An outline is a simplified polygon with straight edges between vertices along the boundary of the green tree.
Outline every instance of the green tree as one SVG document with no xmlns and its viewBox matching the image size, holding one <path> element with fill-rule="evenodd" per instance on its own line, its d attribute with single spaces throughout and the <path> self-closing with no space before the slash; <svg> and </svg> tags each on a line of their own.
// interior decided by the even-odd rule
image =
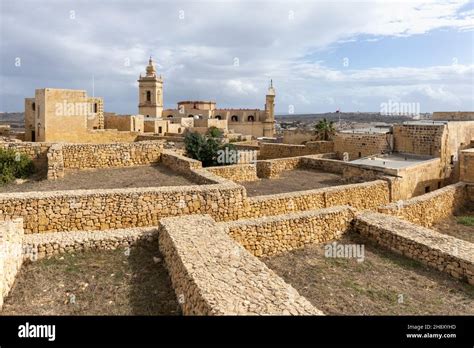
<svg viewBox="0 0 474 348">
<path fill-rule="evenodd" d="M 32 160 L 24 154 L 19 154 L 12 150 L 6 150 L 0 149 L 0 185 L 6 184 L 12 181 L 17 178 L 27 178 L 34 170 L 34 166 Z"/>
<path fill-rule="evenodd" d="M 319 140 L 323 140 L 327 141 L 331 139 L 331 138 L 335 133 L 334 121 L 329 121 L 325 118 L 321 120 L 315 125 L 315 128 L 316 134 Z"/>
<path fill-rule="evenodd" d="M 213 127 L 208 130 L 206 136 L 198 133 L 187 133 L 184 140 L 185 147 L 187 156 L 197 160 L 201 161 L 204 167 L 230 164 L 232 164 L 218 161 L 218 151 L 227 149 L 230 150 L 235 150 L 235 145 L 225 144 L 222 135 L 222 131 L 217 128 Z"/>
</svg>

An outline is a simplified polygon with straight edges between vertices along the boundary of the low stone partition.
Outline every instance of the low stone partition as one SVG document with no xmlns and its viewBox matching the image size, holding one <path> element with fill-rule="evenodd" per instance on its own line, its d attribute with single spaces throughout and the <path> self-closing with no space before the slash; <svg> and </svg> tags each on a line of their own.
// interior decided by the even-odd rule
<svg viewBox="0 0 474 348">
<path fill-rule="evenodd" d="M 164 150 L 161 156 L 161 163 L 166 166 L 175 171 L 184 175 L 189 174 L 190 171 L 194 169 L 202 169 L 202 164 L 200 161 L 189 158 L 178 154 L 172 151 Z"/>
<path fill-rule="evenodd" d="M 306 145 L 281 144 L 277 143 L 266 143 L 260 142 L 259 147 L 260 148 L 259 159 L 264 160 L 270 159 L 292 157 L 316 154 L 320 154 L 333 152 L 333 142 L 329 141 L 314 141 L 316 142 L 311 142 Z"/>
<path fill-rule="evenodd" d="M 312 190 L 294 192 L 262 196 L 252 197 L 248 198 L 249 206 L 247 217 L 256 217 L 269 216 L 294 212 L 325 208 L 340 205 L 349 205 L 359 210 L 370 209 L 375 209 L 390 202 L 389 195 L 389 186 L 387 182 L 382 180 L 377 180 L 370 182 L 337 186 Z"/>
<path fill-rule="evenodd" d="M 211 214 L 215 219 L 220 221 L 237 219 L 245 216 L 246 212 L 244 204 L 246 193 L 243 187 L 222 178 L 225 184 L 197 185 L 175 187 L 139 188 L 88 190 L 75 190 L 42 192 L 0 193 L 0 220 L 7 220 L 15 218 L 23 218 L 25 234 L 38 233 L 83 230 L 102 230 L 116 228 L 153 226 L 158 224 L 159 220 L 164 217 L 191 214 Z M 206 173 L 202 172 L 210 177 L 217 177 L 211 173 Z"/>
<path fill-rule="evenodd" d="M 357 215 L 354 224 L 354 230 L 364 236 L 393 251 L 449 274 L 454 277 L 468 282 L 474 285 L 474 249 L 471 243 L 418 226 L 409 222 L 388 215 L 372 212 L 365 212 Z"/>
<path fill-rule="evenodd" d="M 61 253 L 68 252 L 75 252 L 93 250 L 113 250 L 120 247 L 130 247 L 140 240 L 146 240 L 151 242 L 157 238 L 158 231 L 158 227 L 145 227 L 141 228 L 116 229 L 100 231 L 83 231 L 57 232 L 25 235 L 23 242 L 23 260 L 35 261 Z"/>
<path fill-rule="evenodd" d="M 233 165 L 210 167 L 206 167 L 205 169 L 210 172 L 214 174 L 229 180 L 236 182 L 247 182 L 259 180 L 257 176 L 257 168 L 255 164 L 236 164 L 238 165 Z"/>
<path fill-rule="evenodd" d="M 229 235 L 251 253 L 256 256 L 269 256 L 303 247 L 307 244 L 316 243 L 321 243 L 338 238 L 350 229 L 351 222 L 354 216 L 354 212 L 349 206 L 340 206 L 325 209 L 315 210 L 289 214 L 269 217 L 265 217 L 249 220 L 243 220 L 225 223 L 221 223 Z"/>
<path fill-rule="evenodd" d="M 141 142 L 100 144 L 63 144 L 62 148 L 64 165 L 65 169 L 105 168 L 116 167 L 125 167 L 157 163 L 160 159 L 163 148 L 163 141 L 139 141 Z"/>
<path fill-rule="evenodd" d="M 14 282 L 17 273 L 21 267 L 23 259 L 22 256 L 22 247 L 23 231 L 21 218 L 16 220 L 0 222 L 0 309 L 2 308 L 4 299 L 8 294 Z"/>
<path fill-rule="evenodd" d="M 378 212 L 386 214 L 393 215 L 422 226 L 428 227 L 450 216 L 454 213 L 466 203 L 468 199 L 466 184 L 460 181 L 459 183 L 447 186 L 432 192 L 403 201 L 394 202 L 382 207 L 378 207 Z"/>
<path fill-rule="evenodd" d="M 259 178 L 267 178 L 271 179 L 278 178 L 282 172 L 297 169 L 317 169 L 327 171 L 333 173 L 339 173 L 339 171 L 331 169 L 332 170 L 325 170 L 322 165 L 319 168 L 310 162 L 322 159 L 331 158 L 335 156 L 335 154 L 329 153 L 320 154 L 309 156 L 304 156 L 284 158 L 275 159 L 267 160 L 260 160 L 256 162 L 257 168 L 257 174 Z M 334 162 L 339 163 L 345 163 L 340 161 L 335 160 Z M 323 164 L 326 160 L 322 160 Z"/>
<path fill-rule="evenodd" d="M 160 251 L 164 257 L 173 286 L 184 315 L 319 315 L 324 314 L 314 307 L 291 286 L 286 283 L 262 262 L 248 252 L 236 242 L 219 226 L 208 216 L 186 216 L 182 217 L 162 219 L 159 237 Z"/>
</svg>

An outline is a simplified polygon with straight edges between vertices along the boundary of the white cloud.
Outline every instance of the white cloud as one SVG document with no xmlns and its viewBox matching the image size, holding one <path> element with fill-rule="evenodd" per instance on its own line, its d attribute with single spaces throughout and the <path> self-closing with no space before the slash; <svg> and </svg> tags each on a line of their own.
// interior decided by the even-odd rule
<svg viewBox="0 0 474 348">
<path fill-rule="evenodd" d="M 136 112 L 136 80 L 151 54 L 157 60 L 165 80 L 164 101 L 169 107 L 178 100 L 193 98 L 216 99 L 220 106 L 262 107 L 268 80 L 274 78 L 277 90 L 277 109 L 286 112 L 288 103 L 296 105 L 298 110 L 315 111 L 341 104 L 351 107 L 379 105 L 377 98 L 426 98 L 426 105 L 437 106 L 439 102 L 472 106 L 473 65 L 436 66 L 419 68 L 401 67 L 335 70 L 322 63 L 303 59 L 309 54 L 335 48 L 343 42 L 356 42 L 361 34 L 365 41 L 377 40 L 387 36 L 406 36 L 424 34 L 441 27 L 467 31 L 473 28 L 474 11 L 466 8 L 467 1 L 321 1 L 255 1 L 191 1 L 175 3 L 164 1 L 105 2 L 43 1 L 39 8 L 34 1 L 19 2 L 7 0 L 2 3 L 2 38 L 1 42 L 2 74 L 2 87 L 2 109 L 22 110 L 23 98 L 33 94 L 35 88 L 48 87 L 88 88 L 93 74 L 96 81 L 96 93 L 104 96 L 106 110 L 122 112 Z M 22 57 L 23 66 L 19 69 L 13 67 L 13 57 Z M 76 18 L 70 20 L 70 10 L 75 10 Z M 234 58 L 239 58 L 239 67 L 234 66 Z"/>
</svg>

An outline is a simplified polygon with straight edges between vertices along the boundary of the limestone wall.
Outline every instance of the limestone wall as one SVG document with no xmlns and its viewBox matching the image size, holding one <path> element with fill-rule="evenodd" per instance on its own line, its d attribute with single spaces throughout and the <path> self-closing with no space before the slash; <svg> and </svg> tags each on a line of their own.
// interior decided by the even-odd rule
<svg viewBox="0 0 474 348">
<path fill-rule="evenodd" d="M 209 216 L 179 217 L 162 219 L 159 237 L 160 250 L 164 257 L 173 286 L 184 315 L 319 315 L 323 313 L 315 308 L 291 286 L 286 283 L 272 271 L 262 262 L 248 252 L 228 235 Z"/>
<path fill-rule="evenodd" d="M 434 224 L 451 215 L 466 203 L 467 199 L 467 192 L 465 183 L 460 182 L 420 196 L 403 201 L 394 202 L 382 207 L 378 207 L 378 211 L 382 213 L 396 216 L 422 226 L 429 227 Z"/>
<path fill-rule="evenodd" d="M 207 167 L 206 170 L 221 177 L 231 180 L 235 182 L 244 182 L 255 181 L 259 179 L 257 176 L 257 168 L 255 164 L 237 164 L 239 165 L 234 165 L 211 167 Z"/>
<path fill-rule="evenodd" d="M 344 152 L 348 152 L 350 161 L 358 158 L 383 153 L 388 153 L 391 149 L 391 142 L 392 135 L 388 133 L 387 134 L 381 133 L 368 134 L 358 133 L 338 133 L 333 137 L 334 143 L 334 150 L 339 158 L 342 158 Z"/>
<path fill-rule="evenodd" d="M 159 141 L 140 141 L 142 142 L 124 143 L 100 144 L 64 144 L 62 147 L 64 166 L 65 169 L 105 168 L 116 167 L 124 167 L 157 163 L 160 159 L 161 153 L 163 149 L 163 143 Z"/>
<path fill-rule="evenodd" d="M 261 160 L 257 161 L 257 173 L 258 177 L 271 179 L 278 178 L 281 173 L 285 171 L 297 169 L 315 169 L 333 173 L 341 173 L 345 162 L 328 160 L 326 163 L 326 158 L 331 158 L 335 154 L 329 153 L 325 154 L 319 154 L 306 156 L 282 158 L 267 160 Z"/>
<path fill-rule="evenodd" d="M 379 244 L 393 251 L 449 274 L 454 277 L 468 282 L 474 285 L 474 250 L 471 243 L 421 227 L 400 219 L 382 214 L 371 212 L 367 212 L 357 215 L 354 226 L 355 231 L 373 240 Z"/>
<path fill-rule="evenodd" d="M 394 145 L 394 151 L 401 153 L 408 153 L 422 155 L 427 155 L 437 157 L 441 157 L 442 148 L 446 140 L 446 125 L 442 124 L 441 125 L 433 124 L 421 125 L 407 124 L 393 125 Z"/>
<path fill-rule="evenodd" d="M 365 183 L 347 185 L 303 191 L 278 194 L 254 197 L 249 197 L 248 202 L 249 206 L 247 216 L 254 218 L 316 209 L 325 208 L 341 205 L 349 205 L 358 210 L 371 209 L 375 209 L 379 206 L 389 203 L 389 188 L 387 181 L 378 180 Z"/>
<path fill-rule="evenodd" d="M 333 152 L 333 142 L 329 141 L 314 141 L 316 142 L 307 143 L 307 145 L 278 144 L 272 143 L 260 143 L 260 148 L 259 159 L 263 160 L 270 159 L 291 157 L 309 155 L 313 154 L 317 154 L 328 153 Z"/>
<path fill-rule="evenodd" d="M 23 242 L 23 260 L 35 261 L 58 254 L 66 252 L 76 252 L 92 250 L 113 250 L 119 247 L 127 247 L 131 246 L 140 240 L 146 239 L 149 242 L 156 240 L 158 231 L 157 227 L 144 227 L 140 228 L 116 229 L 100 231 L 76 231 L 64 232 L 38 233 L 25 235 Z"/>
<path fill-rule="evenodd" d="M 0 149 L 12 150 L 18 153 L 23 154 L 32 159 L 36 169 L 42 171 L 42 170 L 46 171 L 48 166 L 47 153 L 52 144 L 50 143 L 23 142 L 22 142 L 0 142 Z"/>
<path fill-rule="evenodd" d="M 463 112 L 457 111 L 459 112 L 433 112 L 432 119 L 435 120 L 439 120 L 458 121 L 466 121 L 470 120 L 474 121 L 474 112 Z"/>
<path fill-rule="evenodd" d="M 460 179 L 461 181 L 474 183 L 474 149 L 467 149 L 469 150 L 465 150 L 461 151 L 460 156 Z"/>
<path fill-rule="evenodd" d="M 16 275 L 22 264 L 22 247 L 23 231 L 21 219 L 16 219 L 12 221 L 6 221 L 0 222 L 0 309 L 2 308 L 4 299 L 8 294 L 14 282 Z"/>
<path fill-rule="evenodd" d="M 245 215 L 244 198 L 245 194 L 244 187 L 229 183 L 201 186 L 197 185 L 178 187 L 140 188 L 96 190 L 77 190 L 42 192 L 8 193 L 0 194 L 0 220 L 6 220 L 23 217 L 25 233 L 40 233 L 62 231 L 85 230 L 101 230 L 113 228 L 152 226 L 157 225 L 159 220 L 164 217 L 191 214 L 200 214 L 209 213 L 218 221 L 236 219 Z"/>
<path fill-rule="evenodd" d="M 351 208 L 347 206 L 339 206 L 325 209 L 301 212 L 269 217 L 265 217 L 249 220 L 243 220 L 232 222 L 222 224 L 229 235 L 251 253 L 256 256 L 269 256 L 303 247 L 307 244 L 316 243 L 320 243 L 339 238 L 344 233 L 348 231 L 354 214 Z"/>
</svg>

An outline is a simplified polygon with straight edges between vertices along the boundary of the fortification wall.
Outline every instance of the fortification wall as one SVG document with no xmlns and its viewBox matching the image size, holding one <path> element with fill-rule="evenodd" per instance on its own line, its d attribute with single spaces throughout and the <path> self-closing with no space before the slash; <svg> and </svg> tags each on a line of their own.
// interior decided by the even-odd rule
<svg viewBox="0 0 474 348">
<path fill-rule="evenodd" d="M 446 125 L 414 125 L 402 124 L 393 126 L 394 146 L 394 151 L 401 153 L 408 153 L 422 155 L 427 155 L 437 157 L 441 157 L 441 152 L 446 139 Z"/>
<path fill-rule="evenodd" d="M 378 212 L 386 214 L 393 215 L 421 226 L 428 227 L 450 216 L 466 203 L 467 199 L 467 191 L 465 183 L 460 182 L 456 184 L 447 186 L 433 192 L 429 193 L 403 201 L 394 202 L 382 207 L 378 207 Z"/>
<path fill-rule="evenodd" d="M 393 251 L 449 274 L 454 277 L 468 282 L 474 285 L 474 252 L 471 243 L 421 227 L 394 217 L 372 212 L 366 212 L 361 214 L 357 215 L 354 225 L 354 230 L 383 246 Z"/>
<path fill-rule="evenodd" d="M 339 238 L 344 233 L 350 229 L 350 224 L 354 215 L 352 209 L 347 206 L 341 206 L 313 211 L 308 211 L 276 216 L 259 218 L 250 220 L 243 220 L 226 223 L 221 224 L 230 236 L 252 254 L 259 257 L 264 256 L 269 256 L 303 247 L 307 244 L 316 243 L 320 243 Z"/>
<path fill-rule="evenodd" d="M 460 180 L 466 182 L 474 183 L 474 149 L 467 149 L 469 150 L 465 150 L 461 151 L 460 156 Z"/>
<path fill-rule="evenodd" d="M 277 315 L 319 315 L 323 313 L 315 308 L 291 286 L 286 283 L 257 258 L 250 254 L 230 237 L 208 216 L 186 217 L 161 219 L 161 227 L 159 237 L 160 250 L 164 257 L 172 283 L 184 315 L 260 315 L 264 314 Z"/>
<path fill-rule="evenodd" d="M 390 145 L 392 134 L 376 133 L 372 134 L 350 133 L 336 133 L 333 138 L 334 142 L 334 152 L 336 152 L 338 158 L 342 159 L 344 151 L 349 154 L 349 160 L 354 160 L 358 158 L 382 153 L 386 153 L 391 150 Z"/>
<path fill-rule="evenodd" d="M 16 274 L 17 274 L 22 264 L 23 259 L 22 254 L 22 247 L 23 231 L 21 219 L 16 219 L 12 221 L 6 221 L 0 222 L 0 309 L 2 308 L 4 299 L 8 294 L 14 282 Z"/>
</svg>

